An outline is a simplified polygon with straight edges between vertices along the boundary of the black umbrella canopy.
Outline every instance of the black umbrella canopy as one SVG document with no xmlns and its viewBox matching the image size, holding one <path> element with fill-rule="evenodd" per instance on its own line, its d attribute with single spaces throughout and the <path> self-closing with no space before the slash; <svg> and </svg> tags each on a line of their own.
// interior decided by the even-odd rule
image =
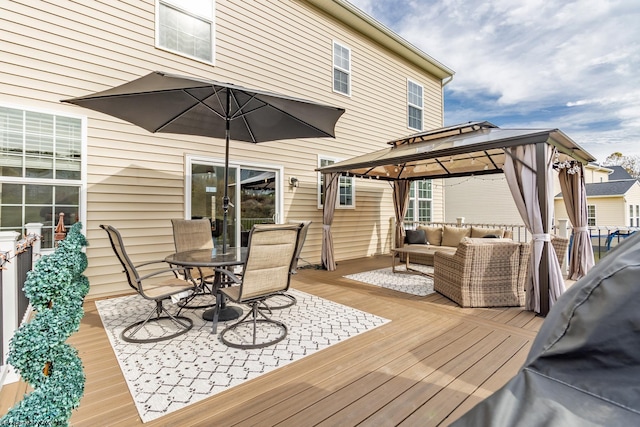
<svg viewBox="0 0 640 427">
<path fill-rule="evenodd" d="M 223 251 L 226 251 L 227 216 L 229 203 L 228 188 L 229 139 L 255 143 L 278 140 L 317 137 L 335 137 L 335 123 L 346 110 L 301 99 L 260 90 L 245 88 L 237 85 L 200 78 L 176 75 L 157 71 L 132 81 L 104 91 L 63 101 L 107 114 L 139 126 L 153 133 L 159 132 L 225 138 L 225 178 L 223 204 L 224 215 L 223 230 Z"/>
<path fill-rule="evenodd" d="M 315 137 L 335 137 L 335 124 L 345 110 L 297 98 L 206 79 L 183 76 L 156 71 L 125 84 L 100 92 L 63 101 L 107 114 L 137 125 L 153 133 L 160 132 L 225 138 L 226 120 L 230 121 L 231 139 L 256 143 L 276 140 Z"/>
</svg>

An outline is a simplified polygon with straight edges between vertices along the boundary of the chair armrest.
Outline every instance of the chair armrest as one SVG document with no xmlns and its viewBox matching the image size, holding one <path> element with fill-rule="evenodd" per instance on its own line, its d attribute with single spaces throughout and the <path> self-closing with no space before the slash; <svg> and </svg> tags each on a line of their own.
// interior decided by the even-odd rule
<svg viewBox="0 0 640 427">
<path fill-rule="evenodd" d="M 214 268 L 214 271 L 226 275 L 230 280 L 236 284 L 240 284 L 242 282 L 241 279 L 232 272 L 226 269 L 222 268 Z"/>
<path fill-rule="evenodd" d="M 133 266 L 136 268 L 138 268 L 144 266 L 158 263 L 167 264 L 166 261 L 162 260 L 152 260 L 154 261 L 149 261 L 135 265 Z"/>
<path fill-rule="evenodd" d="M 186 274 L 185 270 L 187 269 L 183 267 L 174 267 L 176 268 L 171 268 L 159 270 L 152 272 L 140 277 L 137 282 L 140 282 L 146 279 L 162 274 L 166 273 L 171 272 L 175 274 L 177 272 L 182 272 L 182 274 Z M 146 264 L 142 264 L 140 265 L 144 265 Z M 146 263 L 149 264 L 151 263 Z"/>
</svg>

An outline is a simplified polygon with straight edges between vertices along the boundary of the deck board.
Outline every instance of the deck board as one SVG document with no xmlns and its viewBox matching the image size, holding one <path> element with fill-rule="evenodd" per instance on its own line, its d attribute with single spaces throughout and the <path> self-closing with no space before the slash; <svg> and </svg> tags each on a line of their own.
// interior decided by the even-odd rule
<svg viewBox="0 0 640 427">
<path fill-rule="evenodd" d="M 79 407 L 72 415 L 71 424 L 77 427 L 99 425 L 122 426 L 142 426 L 279 425 L 284 426 L 329 425 L 447 425 L 507 382 L 522 366 L 532 342 L 544 319 L 520 308 L 479 308 L 463 309 L 439 294 L 419 297 L 361 283 L 341 277 L 348 274 L 376 269 L 389 263 L 388 258 L 381 256 L 341 262 L 335 272 L 302 268 L 292 279 L 293 288 L 390 319 L 388 323 L 156 420 L 142 424 L 100 319 L 94 301 L 85 301 L 85 313 L 80 330 L 67 341 L 78 349 L 87 377 L 84 396 Z M 11 403 L 21 397 L 25 387 L 22 382 L 0 391 L 0 415 L 4 414 Z"/>
</svg>

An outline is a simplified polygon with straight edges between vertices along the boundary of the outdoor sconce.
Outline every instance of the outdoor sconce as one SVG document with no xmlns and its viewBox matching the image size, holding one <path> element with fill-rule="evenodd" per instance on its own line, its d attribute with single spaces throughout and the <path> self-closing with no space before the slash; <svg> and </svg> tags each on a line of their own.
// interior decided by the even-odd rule
<svg viewBox="0 0 640 427">
<path fill-rule="evenodd" d="M 299 186 L 299 182 L 298 178 L 294 177 L 290 177 L 289 180 L 289 185 L 292 187 L 296 188 Z"/>
</svg>

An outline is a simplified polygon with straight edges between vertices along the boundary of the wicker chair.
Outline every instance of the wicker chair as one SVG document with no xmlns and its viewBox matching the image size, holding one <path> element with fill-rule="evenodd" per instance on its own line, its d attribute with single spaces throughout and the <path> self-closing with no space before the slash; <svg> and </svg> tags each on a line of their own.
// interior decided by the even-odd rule
<svg viewBox="0 0 640 427">
<path fill-rule="evenodd" d="M 563 266 L 568 248 L 570 240 L 569 239 L 553 235 L 551 238 L 551 243 L 554 248 L 561 267 Z"/>
<path fill-rule="evenodd" d="M 524 284 L 528 274 L 531 247 L 529 243 L 519 243 L 504 239 L 465 238 L 459 244 L 455 254 L 436 252 L 434 258 L 434 290 L 465 307 L 523 306 L 525 302 Z"/>
<path fill-rule="evenodd" d="M 236 323 L 225 328 L 220 335 L 222 342 L 231 347 L 248 349 L 265 347 L 277 343 L 287 336 L 287 328 L 285 324 L 267 317 L 265 311 L 271 311 L 264 301 L 289 289 L 292 267 L 295 257 L 297 241 L 301 225 L 275 225 L 273 226 L 254 226 L 250 232 L 247 258 L 243 266 L 243 272 L 241 278 L 226 270 L 219 270 L 238 285 L 220 289 L 222 293 L 230 299 L 238 303 L 249 305 L 250 309 L 248 313 Z M 263 324 L 262 333 L 258 330 L 258 323 Z M 266 336 L 265 340 L 259 340 L 259 336 Z M 214 317 L 214 329 L 217 321 Z M 263 329 L 269 329 L 266 333 Z"/>
<path fill-rule="evenodd" d="M 129 284 L 139 295 L 148 300 L 155 302 L 155 306 L 149 313 L 146 318 L 127 327 L 121 332 L 121 337 L 125 342 L 142 343 L 158 342 L 176 337 L 189 331 L 194 324 L 190 318 L 172 314 L 164 308 L 163 302 L 175 295 L 195 290 L 192 282 L 177 278 L 174 274 L 179 269 L 173 268 L 166 268 L 169 266 L 163 261 L 152 261 L 137 265 L 134 265 L 125 250 L 121 235 L 117 229 L 109 225 L 100 225 L 107 233 L 114 251 L 124 270 Z M 141 276 L 136 268 L 156 263 L 163 264 L 165 268 Z M 158 328 L 153 328 L 153 332 L 160 330 L 162 334 L 154 335 L 151 331 L 150 324 L 158 324 Z M 145 333 L 145 337 L 137 337 L 137 333 Z"/>
</svg>

